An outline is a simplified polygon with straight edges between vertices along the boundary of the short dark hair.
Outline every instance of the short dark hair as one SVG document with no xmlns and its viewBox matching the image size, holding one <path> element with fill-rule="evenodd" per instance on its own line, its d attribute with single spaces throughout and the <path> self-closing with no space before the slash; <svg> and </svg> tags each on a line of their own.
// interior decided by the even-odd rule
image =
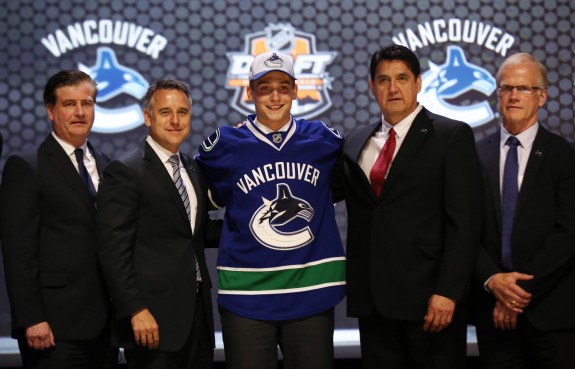
<svg viewBox="0 0 575 369">
<path fill-rule="evenodd" d="M 68 86 L 76 86 L 83 82 L 88 82 L 93 86 L 94 90 L 93 98 L 95 103 L 98 91 L 96 82 L 86 73 L 78 70 L 63 70 L 50 77 L 45 86 L 43 97 L 44 105 L 55 105 L 57 99 L 56 90 L 61 87 Z"/>
<path fill-rule="evenodd" d="M 144 109 L 149 111 L 151 100 L 156 91 L 161 90 L 177 90 L 183 92 L 191 104 L 192 102 L 188 87 L 182 82 L 178 80 L 172 79 L 161 79 L 155 83 L 150 85 L 144 97 Z"/>
<path fill-rule="evenodd" d="M 405 62 L 407 65 L 409 70 L 413 73 L 416 78 L 420 75 L 421 69 L 419 60 L 415 54 L 408 48 L 404 46 L 395 44 L 390 44 L 383 47 L 378 50 L 372 55 L 370 65 L 370 72 L 371 80 L 374 80 L 376 71 L 378 66 L 381 61 L 386 60 L 390 61 L 393 60 L 399 60 Z"/>
</svg>

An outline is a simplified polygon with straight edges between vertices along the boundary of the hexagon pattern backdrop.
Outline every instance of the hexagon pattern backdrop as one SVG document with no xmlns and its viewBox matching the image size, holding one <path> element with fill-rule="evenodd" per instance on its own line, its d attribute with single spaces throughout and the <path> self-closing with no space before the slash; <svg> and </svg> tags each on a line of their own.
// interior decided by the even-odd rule
<svg viewBox="0 0 575 369">
<path fill-rule="evenodd" d="M 87 0 L 1 0 L 0 6 L 0 129 L 5 141 L 0 166 L 9 154 L 38 145 L 51 130 L 42 101 L 43 88 L 48 77 L 61 69 L 82 69 L 100 75 L 96 122 L 90 141 L 113 158 L 136 146 L 146 135 L 141 112 L 142 96 L 149 84 L 163 77 L 177 78 L 187 83 L 192 92 L 192 133 L 181 149 L 186 153 L 195 154 L 200 143 L 218 126 L 240 123 L 252 107 L 245 97 L 247 69 L 254 54 L 270 49 L 287 51 L 295 58 L 300 92 L 293 111 L 295 116 L 321 119 L 345 134 L 357 126 L 371 123 L 380 118 L 379 108 L 369 93 L 369 58 L 376 49 L 391 42 L 402 43 L 414 50 L 421 60 L 423 88 L 418 100 L 433 111 L 465 121 L 471 125 L 478 139 L 498 129 L 495 80 L 496 69 L 505 57 L 517 52 L 531 52 L 547 67 L 550 84 L 548 101 L 540 113 L 540 120 L 545 127 L 571 141 L 575 140 L 573 113 L 575 22 L 575 0 L 527 0 L 521 1 L 481 0 L 290 0 L 273 1 L 251 0 L 181 0 Z M 9 313 L 3 283 L 0 292 L 0 335 L 9 335 Z M 345 306 L 338 306 L 338 328 L 355 327 L 355 320 L 345 318 Z M 337 215 L 343 237 L 346 223 L 344 205 L 338 205 Z"/>
</svg>

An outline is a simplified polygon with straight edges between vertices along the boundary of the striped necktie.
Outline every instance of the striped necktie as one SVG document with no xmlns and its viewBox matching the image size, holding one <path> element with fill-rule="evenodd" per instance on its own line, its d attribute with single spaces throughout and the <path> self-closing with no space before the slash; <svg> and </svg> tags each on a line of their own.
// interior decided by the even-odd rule
<svg viewBox="0 0 575 369">
<path fill-rule="evenodd" d="M 180 195 L 186 211 L 188 217 L 188 221 L 192 220 L 191 219 L 191 213 L 189 197 L 182 179 L 181 176 L 179 164 L 180 164 L 179 155 L 173 155 L 169 157 L 169 162 L 172 166 L 173 172 L 173 180 Z M 195 266 L 196 270 L 196 279 L 199 283 L 201 280 L 201 274 L 196 254 Z"/>
</svg>

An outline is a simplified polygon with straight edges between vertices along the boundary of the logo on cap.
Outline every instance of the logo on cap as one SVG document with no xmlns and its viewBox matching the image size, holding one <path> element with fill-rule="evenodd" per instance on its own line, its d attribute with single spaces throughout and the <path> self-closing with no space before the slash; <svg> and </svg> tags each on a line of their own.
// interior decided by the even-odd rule
<svg viewBox="0 0 575 369">
<path fill-rule="evenodd" d="M 281 68 L 283 60 L 279 57 L 278 57 L 276 53 L 273 53 L 269 58 L 264 61 L 265 65 L 272 68 L 274 67 L 278 67 Z"/>
<path fill-rule="evenodd" d="M 249 80 L 256 80 L 273 71 L 280 71 L 285 73 L 295 80 L 296 79 L 292 60 L 289 55 L 278 52 L 273 52 L 269 51 L 258 55 L 254 58 L 250 68 Z"/>
</svg>

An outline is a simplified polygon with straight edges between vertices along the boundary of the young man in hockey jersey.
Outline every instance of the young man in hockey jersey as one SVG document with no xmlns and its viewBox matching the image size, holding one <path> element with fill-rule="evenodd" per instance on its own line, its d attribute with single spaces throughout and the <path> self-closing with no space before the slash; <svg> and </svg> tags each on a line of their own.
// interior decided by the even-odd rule
<svg viewBox="0 0 575 369">
<path fill-rule="evenodd" d="M 323 122 L 292 118 L 290 109 L 298 94 L 291 57 L 279 52 L 266 52 L 255 57 L 249 75 L 248 97 L 255 103 L 256 114 L 250 115 L 240 128 L 223 126 L 202 143 L 197 159 L 205 173 L 210 186 L 212 198 L 217 206 L 226 206 L 226 211 L 218 258 L 219 304 L 227 368 L 233 369 L 275 368 L 277 364 L 277 346 L 282 350 L 284 369 L 332 368 L 333 361 L 334 306 L 344 297 L 345 273 L 344 252 L 335 219 L 330 188 L 332 172 L 342 145 L 342 136 Z"/>
</svg>

